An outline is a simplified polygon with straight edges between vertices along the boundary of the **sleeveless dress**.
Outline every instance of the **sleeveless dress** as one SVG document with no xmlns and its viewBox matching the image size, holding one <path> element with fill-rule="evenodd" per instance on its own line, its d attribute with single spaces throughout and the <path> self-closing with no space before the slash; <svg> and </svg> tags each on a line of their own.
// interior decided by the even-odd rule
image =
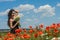
<svg viewBox="0 0 60 40">
<path fill-rule="evenodd" d="M 15 27 L 10 30 L 10 34 L 11 33 L 15 34 L 16 33 L 15 30 L 20 28 L 17 26 L 19 26 L 18 23 Z M 13 21 L 12 25 L 15 25 L 17 22 L 18 21 Z"/>
</svg>

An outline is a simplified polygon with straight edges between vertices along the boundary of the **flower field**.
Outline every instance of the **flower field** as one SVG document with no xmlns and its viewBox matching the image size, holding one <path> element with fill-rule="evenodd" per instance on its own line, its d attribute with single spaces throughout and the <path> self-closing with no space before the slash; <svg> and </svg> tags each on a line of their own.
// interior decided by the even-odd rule
<svg viewBox="0 0 60 40">
<path fill-rule="evenodd" d="M 11 34 L 10 32 L 6 33 L 0 33 L 0 40 L 60 40 L 60 23 L 55 24 L 55 23 L 52 24 L 48 26 L 47 25 L 45 29 L 43 24 L 41 24 L 35 28 L 32 28 L 32 26 L 29 26 L 29 30 L 27 30 L 24 28 L 25 29 L 20 28 L 15 30 L 16 34 Z"/>
</svg>

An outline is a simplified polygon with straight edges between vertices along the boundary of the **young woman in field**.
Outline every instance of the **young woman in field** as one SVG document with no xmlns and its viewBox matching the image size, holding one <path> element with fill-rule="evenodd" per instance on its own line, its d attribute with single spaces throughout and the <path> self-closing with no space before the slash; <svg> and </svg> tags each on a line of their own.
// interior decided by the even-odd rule
<svg viewBox="0 0 60 40">
<path fill-rule="evenodd" d="M 8 13 L 8 25 L 10 28 L 10 33 L 11 33 L 15 34 L 15 30 L 20 28 L 17 26 L 19 26 L 18 23 L 19 25 L 19 20 L 17 21 L 16 22 L 15 17 L 17 17 L 18 13 L 19 12 L 13 9 L 11 9 Z"/>
</svg>

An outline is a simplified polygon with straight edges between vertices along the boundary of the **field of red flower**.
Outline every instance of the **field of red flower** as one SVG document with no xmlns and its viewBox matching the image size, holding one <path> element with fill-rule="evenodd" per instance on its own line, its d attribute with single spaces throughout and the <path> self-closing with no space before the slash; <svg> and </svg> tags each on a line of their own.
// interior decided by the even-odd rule
<svg viewBox="0 0 60 40">
<path fill-rule="evenodd" d="M 41 24 L 37 27 L 36 28 L 32 28 L 32 26 L 29 26 L 29 30 L 27 30 L 24 28 L 25 29 L 20 28 L 15 30 L 16 34 L 11 34 L 10 32 L 6 33 L 7 34 L 2 33 L 3 35 L 0 34 L 0 40 L 60 40 L 60 23 L 55 24 L 56 23 L 51 24 L 50 26 L 46 26 L 46 27 L 45 29 L 43 24 Z"/>
</svg>

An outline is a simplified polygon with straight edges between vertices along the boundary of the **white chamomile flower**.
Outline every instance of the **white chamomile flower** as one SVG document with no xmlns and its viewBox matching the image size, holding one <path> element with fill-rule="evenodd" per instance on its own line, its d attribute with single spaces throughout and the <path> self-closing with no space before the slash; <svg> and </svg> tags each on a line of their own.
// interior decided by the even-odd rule
<svg viewBox="0 0 60 40">
<path fill-rule="evenodd" d="M 15 17 L 14 20 L 16 21 L 20 20 L 20 16 L 19 15 Z"/>
<path fill-rule="evenodd" d="M 56 40 L 55 36 L 54 38 L 50 39 L 52 40 Z M 60 40 L 60 37 L 56 38 L 59 40 Z"/>
</svg>

